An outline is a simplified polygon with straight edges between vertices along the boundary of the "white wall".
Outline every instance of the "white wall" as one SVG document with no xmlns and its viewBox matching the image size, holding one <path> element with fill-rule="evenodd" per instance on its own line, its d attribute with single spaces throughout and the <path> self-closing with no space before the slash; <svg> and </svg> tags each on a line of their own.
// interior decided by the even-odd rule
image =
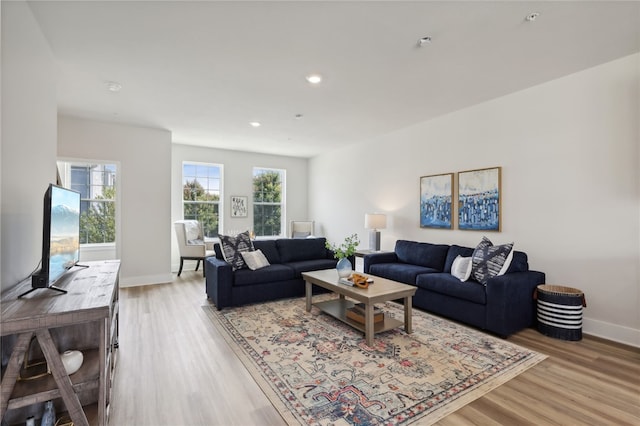
<svg viewBox="0 0 640 426">
<path fill-rule="evenodd" d="M 367 236 L 363 226 L 364 212 L 379 211 L 388 212 L 388 228 L 382 231 L 382 249 L 392 250 L 397 238 L 475 246 L 483 234 L 472 231 L 420 229 L 418 220 L 420 176 L 497 166 L 502 166 L 502 232 L 487 234 L 496 243 L 514 241 L 516 249 L 529 253 L 530 268 L 547 272 L 547 283 L 581 288 L 586 295 L 584 332 L 640 346 L 640 236 L 639 117 L 640 53 L 401 130 L 372 141 L 316 157 L 310 161 L 310 215 L 329 230 L 328 237 L 337 240 L 358 231 L 366 247 Z M 354 167 L 360 163 L 366 172 Z"/>
<path fill-rule="evenodd" d="M 173 280 L 170 269 L 171 209 L 170 193 L 171 181 L 171 133 L 165 130 L 93 121 L 60 115 L 58 123 L 58 157 L 65 158 L 110 161 L 118 163 L 119 191 L 117 201 L 120 212 L 120 227 L 117 231 L 117 251 L 121 261 L 121 286 L 126 286 L 167 282 Z"/>
<path fill-rule="evenodd" d="M 1 192 L 2 197 L 0 233 L 1 237 L 1 289 L 6 289 L 16 284 L 33 271 L 41 258 L 43 195 L 49 183 L 56 182 L 56 122 L 57 108 L 54 60 L 49 46 L 26 3 L 2 1 L 1 6 L 1 44 L 2 66 L 1 80 L 2 100 Z"/>
<path fill-rule="evenodd" d="M 221 229 L 222 233 L 240 232 L 253 228 L 253 216 L 252 201 L 253 187 L 252 173 L 254 167 L 274 168 L 286 170 L 286 186 L 285 190 L 286 204 L 285 218 L 287 223 L 285 231 L 289 232 L 289 220 L 314 220 L 307 215 L 308 160 L 299 158 L 207 148 L 188 145 L 174 144 L 172 150 L 172 221 L 183 219 L 182 208 L 182 165 L 184 161 L 223 164 L 223 213 Z M 247 218 L 230 218 L 229 200 L 230 196 L 247 196 L 249 201 L 249 213 Z M 179 265 L 179 254 L 175 234 L 172 238 L 172 270 L 177 272 Z M 193 266 L 186 262 L 183 270 L 188 270 Z"/>
</svg>

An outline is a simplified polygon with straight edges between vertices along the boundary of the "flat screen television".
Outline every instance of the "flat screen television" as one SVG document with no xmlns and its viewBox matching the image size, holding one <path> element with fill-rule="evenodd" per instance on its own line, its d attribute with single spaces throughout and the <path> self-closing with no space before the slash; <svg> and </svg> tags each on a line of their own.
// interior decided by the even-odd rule
<svg viewBox="0 0 640 426">
<path fill-rule="evenodd" d="M 60 289 L 54 285 L 67 271 L 75 266 L 79 260 L 80 238 L 80 193 L 51 183 L 44 194 L 42 253 L 41 269 L 32 275 L 32 288 L 19 296 L 21 297 L 39 288 L 47 288 L 66 293 L 66 290 Z"/>
</svg>

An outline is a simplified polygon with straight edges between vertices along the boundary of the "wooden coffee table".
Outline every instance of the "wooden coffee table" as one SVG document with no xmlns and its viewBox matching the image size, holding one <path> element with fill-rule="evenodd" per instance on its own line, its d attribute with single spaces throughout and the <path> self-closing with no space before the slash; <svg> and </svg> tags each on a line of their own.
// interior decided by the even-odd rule
<svg viewBox="0 0 640 426">
<path fill-rule="evenodd" d="M 405 333 L 412 333 L 412 297 L 416 291 L 416 287 L 379 277 L 368 275 L 374 279 L 374 283 L 366 289 L 340 284 L 336 269 L 328 269 L 302 273 L 306 286 L 306 310 L 310 311 L 312 305 L 312 285 L 317 285 L 338 294 L 339 298 L 313 304 L 322 311 L 365 333 L 366 344 L 372 348 L 374 333 L 386 331 L 404 325 Z M 398 320 L 385 315 L 384 320 L 374 324 L 373 317 L 374 304 L 394 300 L 404 298 L 404 322 Z M 365 307 L 365 325 L 346 317 L 346 310 L 355 304 L 345 297 L 364 303 Z"/>
</svg>

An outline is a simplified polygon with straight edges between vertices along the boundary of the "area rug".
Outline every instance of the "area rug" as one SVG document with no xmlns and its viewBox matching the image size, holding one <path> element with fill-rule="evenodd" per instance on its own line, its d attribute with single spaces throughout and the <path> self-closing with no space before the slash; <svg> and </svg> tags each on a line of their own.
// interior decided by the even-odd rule
<svg viewBox="0 0 640 426">
<path fill-rule="evenodd" d="M 306 313 L 304 297 L 246 306 L 219 311 L 213 306 L 202 307 L 287 423 L 293 425 L 370 425 L 431 424 L 504 383 L 543 360 L 545 356 L 503 340 L 423 312 L 413 309 L 413 334 L 407 335 L 402 328 L 375 335 L 374 347 L 366 346 L 364 334 L 314 308 Z M 377 305 L 388 315 L 403 320 L 403 306 L 392 302 Z M 335 296 L 326 294 L 315 298 L 313 302 Z"/>
</svg>

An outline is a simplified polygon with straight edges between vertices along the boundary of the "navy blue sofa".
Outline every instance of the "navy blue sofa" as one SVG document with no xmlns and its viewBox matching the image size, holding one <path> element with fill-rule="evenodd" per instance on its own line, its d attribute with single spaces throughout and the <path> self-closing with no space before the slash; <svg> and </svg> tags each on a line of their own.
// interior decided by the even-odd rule
<svg viewBox="0 0 640 426">
<path fill-rule="evenodd" d="M 413 306 L 496 334 L 504 337 L 535 324 L 535 303 L 533 297 L 536 286 L 545 283 L 545 273 L 529 270 L 527 254 L 523 252 L 514 251 L 512 261 L 506 273 L 489 279 L 485 286 L 471 278 L 464 283 L 450 273 L 454 259 L 459 255 L 466 257 L 472 256 L 474 248 L 451 245 L 434 244 L 402 240 L 397 240 L 394 252 L 368 254 L 364 256 L 364 272 L 374 275 L 417 286 L 417 290 L 413 299 Z"/>
<path fill-rule="evenodd" d="M 214 303 L 219 310 L 226 307 L 286 298 L 303 296 L 305 292 L 305 284 L 301 274 L 308 271 L 335 268 L 337 261 L 334 257 L 334 252 L 325 248 L 326 238 L 308 238 L 300 239 L 257 240 L 253 242 L 254 248 L 261 250 L 271 265 L 254 271 L 247 269 L 241 269 L 233 271 L 230 265 L 224 260 L 219 244 L 213 245 L 217 256 L 205 258 L 206 275 L 206 294 Z M 314 292 L 321 292 L 324 290 L 314 286 Z M 355 266 L 355 259 L 351 258 L 351 263 Z"/>
</svg>

